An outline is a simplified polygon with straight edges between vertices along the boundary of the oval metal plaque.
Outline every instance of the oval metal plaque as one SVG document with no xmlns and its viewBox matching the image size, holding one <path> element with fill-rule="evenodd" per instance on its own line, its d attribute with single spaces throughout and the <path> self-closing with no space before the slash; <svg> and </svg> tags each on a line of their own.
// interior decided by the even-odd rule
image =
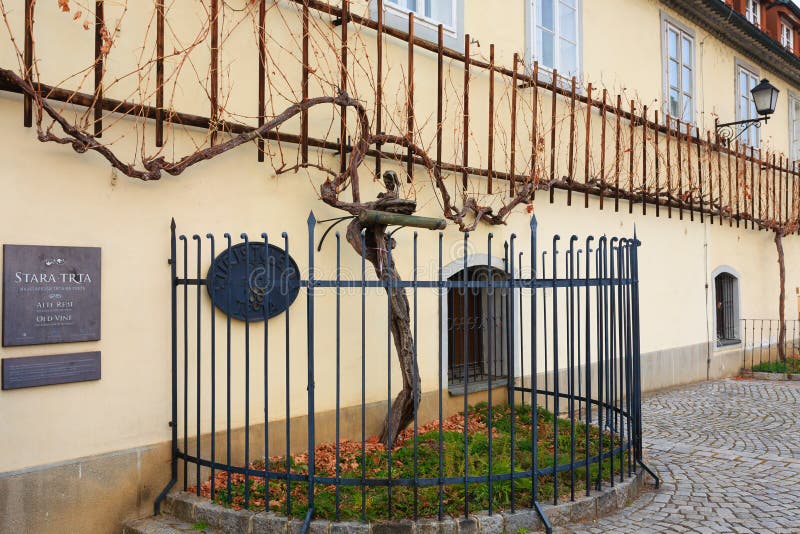
<svg viewBox="0 0 800 534">
<path fill-rule="evenodd" d="M 288 309 L 297 297 L 299 290 L 300 274 L 296 263 L 284 250 L 271 244 L 267 247 L 263 242 L 238 243 L 230 248 L 230 255 L 227 248 L 215 258 L 207 274 L 206 285 L 213 304 L 232 318 L 254 322 L 273 317 Z"/>
</svg>

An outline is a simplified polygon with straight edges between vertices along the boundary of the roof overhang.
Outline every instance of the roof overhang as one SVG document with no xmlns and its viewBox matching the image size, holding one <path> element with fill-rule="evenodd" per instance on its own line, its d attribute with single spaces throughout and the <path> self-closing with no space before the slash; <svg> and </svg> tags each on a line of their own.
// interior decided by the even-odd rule
<svg viewBox="0 0 800 534">
<path fill-rule="evenodd" d="M 662 3 L 694 22 L 725 43 L 763 67 L 767 67 L 793 85 L 800 87 L 800 59 L 787 50 L 758 28 L 722 0 L 661 0 Z"/>
</svg>

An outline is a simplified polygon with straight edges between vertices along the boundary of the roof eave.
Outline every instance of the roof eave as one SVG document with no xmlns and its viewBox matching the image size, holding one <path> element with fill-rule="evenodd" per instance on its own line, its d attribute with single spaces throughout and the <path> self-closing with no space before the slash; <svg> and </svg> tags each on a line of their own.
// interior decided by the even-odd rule
<svg viewBox="0 0 800 534">
<path fill-rule="evenodd" d="M 720 0 L 661 0 L 662 3 L 672 8 L 687 18 L 699 24 L 727 44 L 760 65 L 767 66 L 795 86 L 800 87 L 800 59 L 747 20 L 744 16 Z"/>
</svg>

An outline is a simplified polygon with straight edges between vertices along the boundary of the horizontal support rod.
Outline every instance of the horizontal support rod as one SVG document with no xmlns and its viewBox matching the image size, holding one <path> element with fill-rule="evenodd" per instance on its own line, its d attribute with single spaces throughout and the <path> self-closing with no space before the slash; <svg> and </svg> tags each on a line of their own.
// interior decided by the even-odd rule
<svg viewBox="0 0 800 534">
<path fill-rule="evenodd" d="M 470 483 L 485 483 L 489 481 L 498 482 L 529 478 L 534 474 L 532 469 L 516 470 L 512 473 L 500 473 L 489 475 L 476 475 L 435 478 L 431 477 L 409 478 L 363 478 L 319 476 L 313 476 L 313 483 L 327 485 L 336 484 L 341 486 L 394 487 L 407 486 L 430 487 L 442 485 L 455 485 L 462 484 L 465 480 Z M 179 450 L 176 454 L 178 458 L 187 462 L 210 468 L 214 466 L 215 470 L 263 478 L 267 477 L 271 480 L 287 480 L 301 482 L 308 482 L 308 475 L 292 473 L 288 474 L 281 471 L 268 471 L 221 463 L 199 458 Z M 624 443 L 609 450 L 588 458 L 588 465 L 593 465 L 609 458 L 632 450 L 633 444 Z M 557 466 L 552 466 L 536 469 L 536 476 L 544 476 L 570 471 L 571 463 L 565 463 Z M 574 468 L 586 467 L 587 459 L 583 458 L 574 462 Z"/>
<path fill-rule="evenodd" d="M 432 230 L 444 230 L 447 222 L 443 219 L 401 214 L 395 213 L 372 210 L 365 210 L 360 213 L 358 218 L 361 223 L 365 225 L 392 225 L 422 228 Z"/>
<path fill-rule="evenodd" d="M 561 279 L 535 279 L 532 286 L 531 279 L 502 280 L 494 281 L 490 284 L 485 281 L 461 281 L 457 280 L 427 281 L 402 280 L 389 282 L 380 280 L 315 280 L 311 282 L 304 280 L 282 283 L 277 281 L 271 289 L 277 287 L 287 291 L 302 288 L 407 288 L 433 289 L 438 288 L 528 289 L 532 287 L 541 289 L 554 288 L 566 288 L 622 286 L 628 286 L 636 284 L 635 280 L 625 278 L 621 279 L 583 279 L 579 280 Z M 205 280 L 175 278 L 175 286 L 197 286 L 207 285 Z"/>
<path fill-rule="evenodd" d="M 89 108 L 95 105 L 94 95 L 70 91 L 45 84 L 36 84 L 44 98 Z M 157 108 L 104 97 L 100 102 L 103 109 L 109 112 L 135 116 L 153 120 L 157 120 Z M 546 189 L 571 190 L 579 192 L 587 191 L 591 195 L 598 196 L 606 191 L 609 195 L 615 188 L 609 185 L 599 184 L 568 183 L 567 177 L 549 184 L 540 182 L 539 189 Z M 211 121 L 207 117 L 179 112 L 171 112 L 164 115 L 164 120 L 170 123 L 207 130 L 211 127 Z M 680 208 L 683 204 L 678 200 L 659 197 L 650 193 L 644 195 L 640 192 L 620 190 L 618 194 L 620 199 L 629 199 L 640 203 L 644 197 L 645 202 L 662 206 Z M 424 166 L 423 157 L 373 149 L 367 151 L 367 156 L 385 158 L 405 163 L 410 156 L 413 164 Z M 458 173 L 465 172 L 473 176 L 488 177 L 489 170 L 449 163 L 442 163 L 440 168 L 444 171 Z M 300 135 L 272 132 L 265 133 L 264 139 L 301 145 L 302 140 Z M 218 130 L 236 134 L 252 131 L 255 127 L 242 124 L 218 121 Z M 0 67 L 0 90 L 20 94 L 24 93 L 6 74 L 7 70 Z M 338 143 L 310 137 L 306 141 L 308 145 L 336 153 L 341 149 Z M 492 171 L 492 177 L 505 180 L 514 180 L 525 184 L 530 178 L 529 174 L 511 174 L 507 172 Z M 755 218 L 751 213 L 726 214 L 729 219 L 744 221 L 749 220 L 761 226 L 766 222 Z M 796 169 L 791 169 L 780 166 L 769 167 L 798 177 Z M 757 162 L 760 166 L 768 163 L 740 153 L 741 160 Z M 714 207 L 705 206 L 699 211 L 716 214 L 719 210 Z M 719 152 L 734 154 L 733 150 L 725 148 Z M 546 89 L 547 84 L 539 84 Z M 614 111 L 609 106 L 607 111 Z"/>
</svg>

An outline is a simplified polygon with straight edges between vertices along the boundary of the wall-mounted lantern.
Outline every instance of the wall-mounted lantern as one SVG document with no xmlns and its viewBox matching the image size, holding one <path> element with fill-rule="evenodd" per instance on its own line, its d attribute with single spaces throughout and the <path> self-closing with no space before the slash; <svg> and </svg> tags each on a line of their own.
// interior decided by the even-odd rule
<svg viewBox="0 0 800 534">
<path fill-rule="evenodd" d="M 762 122 L 766 123 L 774 112 L 777 104 L 779 90 L 775 87 L 766 79 L 762 79 L 760 83 L 754 87 L 751 91 L 757 113 L 762 116 L 758 118 L 749 119 L 726 123 L 720 123 L 715 119 L 715 128 L 719 137 L 729 143 L 737 138 L 752 125 L 759 129 Z M 735 126 L 742 126 L 737 133 Z"/>
</svg>

